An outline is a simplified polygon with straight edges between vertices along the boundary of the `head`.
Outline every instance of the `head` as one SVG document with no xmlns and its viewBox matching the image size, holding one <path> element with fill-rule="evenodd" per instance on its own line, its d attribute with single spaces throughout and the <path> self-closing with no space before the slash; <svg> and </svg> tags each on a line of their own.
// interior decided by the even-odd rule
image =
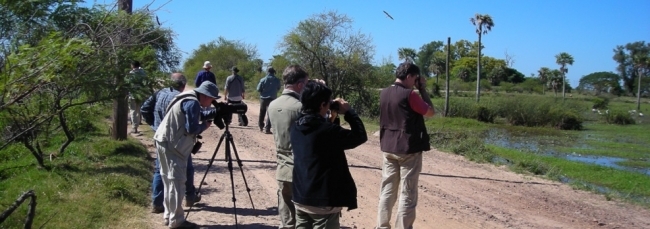
<svg viewBox="0 0 650 229">
<path fill-rule="evenodd" d="M 399 65 L 396 71 L 396 81 L 398 81 L 408 88 L 410 88 L 414 86 L 417 79 L 418 81 L 420 76 L 420 71 L 419 67 L 412 63 L 408 62 L 404 62 Z"/>
<path fill-rule="evenodd" d="M 141 67 L 140 62 L 138 61 L 133 61 L 131 64 L 131 68 L 133 69 L 137 69 Z"/>
<path fill-rule="evenodd" d="M 233 74 L 237 74 L 239 71 L 239 69 L 235 66 L 234 65 L 231 69 L 231 71 Z"/>
<path fill-rule="evenodd" d="M 180 91 L 184 91 L 186 83 L 187 82 L 185 76 L 181 73 L 172 73 L 170 79 L 172 83 L 172 87 L 177 90 Z"/>
<path fill-rule="evenodd" d="M 220 98 L 219 93 L 217 86 L 213 83 L 209 81 L 204 81 L 199 87 L 194 89 L 194 90 L 197 94 L 199 101 L 200 105 L 203 107 L 210 107 L 213 101 Z"/>
<path fill-rule="evenodd" d="M 284 69 L 283 75 L 283 79 L 285 86 L 285 88 L 290 89 L 297 92 L 297 93 L 301 93 L 305 85 L 309 79 L 308 73 L 298 65 L 291 65 Z"/>
<path fill-rule="evenodd" d="M 212 67 L 211 63 L 209 62 L 211 61 L 205 61 L 203 67 L 205 70 L 209 71 Z"/>
<path fill-rule="evenodd" d="M 276 72 L 274 68 L 273 67 L 269 67 L 267 70 L 267 73 L 270 75 L 275 75 Z"/>
<path fill-rule="evenodd" d="M 301 94 L 302 111 L 305 113 L 314 114 L 319 114 L 324 117 L 329 108 L 332 94 L 332 90 L 323 84 L 315 81 L 309 80 L 306 84 Z"/>
</svg>

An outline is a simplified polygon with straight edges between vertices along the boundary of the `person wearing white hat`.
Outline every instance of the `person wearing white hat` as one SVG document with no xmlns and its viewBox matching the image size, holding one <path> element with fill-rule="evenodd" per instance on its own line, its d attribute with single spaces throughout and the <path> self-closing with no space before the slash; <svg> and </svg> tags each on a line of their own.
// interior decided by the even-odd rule
<svg viewBox="0 0 650 229">
<path fill-rule="evenodd" d="M 214 73 L 210 71 L 212 67 L 210 61 L 205 61 L 203 66 L 203 70 L 200 71 L 197 75 L 195 79 L 195 87 L 198 88 L 204 81 L 208 81 L 213 83 L 213 84 L 217 85 L 216 80 Z"/>
<path fill-rule="evenodd" d="M 164 224 L 172 228 L 197 228 L 197 225 L 185 220 L 183 213 L 182 203 L 186 187 L 185 184 L 187 177 L 187 161 L 197 139 L 197 136 L 207 129 L 211 124 L 210 120 L 201 122 L 201 107 L 207 108 L 211 106 L 212 102 L 219 98 L 219 90 L 213 82 L 205 81 L 198 88 L 178 94 L 172 101 L 168 107 L 166 114 L 155 133 L 154 138 L 160 164 L 160 173 L 163 183 L 165 196 L 163 201 L 164 211 Z"/>
</svg>

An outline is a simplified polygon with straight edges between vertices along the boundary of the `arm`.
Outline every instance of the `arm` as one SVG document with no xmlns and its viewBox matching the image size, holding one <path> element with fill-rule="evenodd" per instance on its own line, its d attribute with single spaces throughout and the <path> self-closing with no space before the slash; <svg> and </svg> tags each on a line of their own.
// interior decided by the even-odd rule
<svg viewBox="0 0 650 229">
<path fill-rule="evenodd" d="M 242 99 L 245 99 L 245 87 L 243 77 L 240 76 L 241 81 L 239 82 L 241 83 Z"/>
<path fill-rule="evenodd" d="M 188 133 L 193 134 L 199 134 L 203 132 L 208 127 L 207 122 L 200 124 L 199 123 L 201 112 L 201 110 L 199 102 L 194 100 L 184 100 L 181 105 L 183 110 L 185 114 L 186 120 L 185 127 Z"/>
<path fill-rule="evenodd" d="M 232 78 L 231 77 L 227 77 L 224 87 L 224 100 L 227 101 L 228 95 L 228 87 L 230 82 Z"/>
<path fill-rule="evenodd" d="M 262 88 L 263 82 L 264 82 L 266 78 L 262 78 L 262 80 L 261 78 L 257 86 L 257 91 L 261 93 L 262 92 Z"/>
<path fill-rule="evenodd" d="M 421 96 L 419 95 L 414 91 L 412 91 L 408 98 L 410 107 L 416 112 L 426 117 L 430 117 L 434 115 L 436 113 L 435 112 L 432 105 L 430 105 L 431 101 L 426 94 L 426 91 L 425 94 Z M 424 95 L 428 99 L 428 103 L 424 100 L 423 99 Z M 419 92 L 422 93 L 422 91 Z"/>
<path fill-rule="evenodd" d="M 337 132 L 333 134 L 335 140 L 334 144 L 340 145 L 344 150 L 351 149 L 355 148 L 367 141 L 367 134 L 364 126 L 362 121 L 353 109 L 349 109 L 345 114 L 344 118 L 346 122 L 350 125 L 351 129 L 345 129 L 339 126 L 333 126 L 335 132 Z"/>
</svg>

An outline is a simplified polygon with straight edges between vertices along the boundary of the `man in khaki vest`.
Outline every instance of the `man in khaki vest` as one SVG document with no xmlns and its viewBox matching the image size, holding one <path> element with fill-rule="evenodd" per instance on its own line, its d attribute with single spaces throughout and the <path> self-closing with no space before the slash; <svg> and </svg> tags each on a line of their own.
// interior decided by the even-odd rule
<svg viewBox="0 0 650 229">
<path fill-rule="evenodd" d="M 201 107 L 205 108 L 210 107 L 213 101 L 220 98 L 217 86 L 213 82 L 205 81 L 196 89 L 182 93 L 176 96 L 167 109 L 166 114 L 156 132 L 154 138 L 160 164 L 160 174 L 162 178 L 165 193 L 163 205 L 165 209 L 164 214 L 164 224 L 172 228 L 197 228 L 197 225 L 185 220 L 183 213 L 182 203 L 186 187 L 185 187 L 187 164 L 187 160 L 196 141 L 196 136 L 208 128 L 212 122 L 201 122 Z"/>
</svg>

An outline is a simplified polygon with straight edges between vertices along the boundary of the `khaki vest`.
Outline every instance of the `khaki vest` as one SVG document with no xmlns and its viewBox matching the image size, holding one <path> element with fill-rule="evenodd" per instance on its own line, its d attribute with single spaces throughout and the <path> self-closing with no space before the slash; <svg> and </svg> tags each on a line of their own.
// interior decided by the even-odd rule
<svg viewBox="0 0 650 229">
<path fill-rule="evenodd" d="M 169 142 L 169 146 L 174 147 L 181 156 L 188 156 L 196 140 L 196 135 L 188 133 L 185 127 L 186 121 L 186 117 L 182 109 L 182 101 L 190 99 L 198 101 L 197 97 L 190 96 L 176 102 L 170 109 L 161 122 L 154 136 L 154 140 L 161 142 Z M 193 90 L 181 93 L 176 96 L 174 100 L 181 96 L 189 94 L 196 94 Z"/>
</svg>

